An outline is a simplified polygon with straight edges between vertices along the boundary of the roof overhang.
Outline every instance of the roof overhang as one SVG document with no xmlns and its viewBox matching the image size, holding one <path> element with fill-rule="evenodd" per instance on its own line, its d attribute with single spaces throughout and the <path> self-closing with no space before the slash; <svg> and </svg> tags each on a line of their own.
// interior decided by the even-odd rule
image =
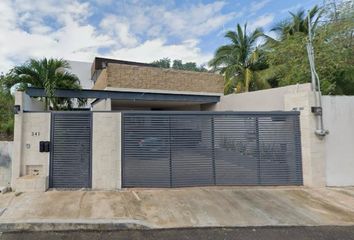
<svg viewBox="0 0 354 240">
<path fill-rule="evenodd" d="M 193 102 L 199 104 L 216 103 L 220 101 L 220 96 L 208 95 L 189 94 L 167 93 L 140 92 L 128 91 L 120 91 L 98 90 L 91 90 L 85 89 L 79 90 L 57 89 L 54 93 L 55 98 L 56 97 L 71 98 L 102 99 L 122 100 L 141 101 L 160 101 L 183 102 Z M 45 97 L 47 96 L 44 89 L 40 88 L 28 87 L 25 93 L 31 97 Z"/>
</svg>

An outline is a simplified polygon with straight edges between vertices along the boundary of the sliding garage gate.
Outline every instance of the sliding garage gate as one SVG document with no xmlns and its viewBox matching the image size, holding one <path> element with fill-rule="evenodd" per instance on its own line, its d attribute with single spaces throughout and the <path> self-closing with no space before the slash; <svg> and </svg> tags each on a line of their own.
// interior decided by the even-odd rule
<svg viewBox="0 0 354 240">
<path fill-rule="evenodd" d="M 170 187 L 220 185 L 302 185 L 302 176 L 299 113 L 294 112 L 144 112 L 123 112 L 122 138 L 123 148 L 122 161 L 123 187 Z"/>
</svg>

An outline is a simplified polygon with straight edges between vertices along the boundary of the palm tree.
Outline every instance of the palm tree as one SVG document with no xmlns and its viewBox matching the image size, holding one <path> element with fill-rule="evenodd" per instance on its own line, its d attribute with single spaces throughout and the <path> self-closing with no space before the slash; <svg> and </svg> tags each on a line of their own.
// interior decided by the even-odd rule
<svg viewBox="0 0 354 240">
<path fill-rule="evenodd" d="M 313 29 L 317 26 L 322 13 L 323 12 L 321 8 L 316 5 L 306 14 L 304 10 L 298 10 L 296 13 L 290 12 L 291 17 L 288 19 L 275 25 L 271 30 L 271 31 L 275 32 L 280 36 L 280 40 L 283 40 L 295 34 L 296 33 L 303 33 L 307 35 L 308 33 L 308 18 L 309 16 Z"/>
<path fill-rule="evenodd" d="M 9 88 L 17 84 L 19 89 L 23 90 L 30 86 L 35 87 L 44 88 L 47 96 L 45 100 L 47 110 L 50 106 L 54 110 L 58 110 L 67 108 L 71 108 L 73 104 L 72 99 L 64 98 L 58 98 L 54 97 L 55 93 L 55 89 L 81 89 L 80 82 L 77 76 L 69 72 L 70 66 L 68 62 L 62 59 L 50 59 L 44 58 L 39 60 L 31 59 L 22 65 L 14 67 L 10 72 L 9 76 L 5 85 Z M 86 101 L 82 99 L 78 100 L 79 105 L 83 105 Z"/>
<path fill-rule="evenodd" d="M 284 76 L 288 76 L 288 70 L 294 67 L 281 60 L 282 58 L 276 55 L 284 56 L 288 54 L 292 56 L 296 53 L 297 50 L 305 49 L 305 39 L 309 31 L 308 24 L 309 17 L 313 29 L 317 26 L 324 10 L 315 5 L 307 14 L 304 10 L 299 10 L 295 13 L 289 12 L 291 17 L 275 25 L 271 30 L 277 34 L 278 38 L 276 39 L 269 36 L 265 35 L 266 43 L 263 47 L 268 59 L 268 68 L 261 71 L 260 73 L 263 79 L 267 80 L 274 87 L 279 86 L 279 80 L 287 77 Z M 306 60 L 306 57 L 300 53 L 302 57 Z M 294 44 L 299 47 L 292 48 Z M 285 48 L 288 51 L 284 51 Z"/>
<path fill-rule="evenodd" d="M 225 95 L 234 92 L 240 92 L 260 89 L 269 87 L 268 83 L 264 81 L 257 75 L 256 71 L 264 67 L 263 56 L 263 52 L 256 47 L 256 43 L 259 38 L 263 36 L 263 33 L 261 29 L 257 29 L 250 33 L 247 33 L 247 24 L 245 24 L 243 28 L 237 23 L 236 31 L 228 31 L 224 37 L 231 41 L 231 43 L 218 48 L 213 59 L 208 64 L 225 76 Z"/>
</svg>

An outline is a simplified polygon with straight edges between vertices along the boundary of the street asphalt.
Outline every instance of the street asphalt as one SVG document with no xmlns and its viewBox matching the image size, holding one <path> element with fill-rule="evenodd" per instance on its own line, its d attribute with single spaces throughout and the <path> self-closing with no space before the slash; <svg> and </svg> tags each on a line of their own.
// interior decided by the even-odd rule
<svg viewBox="0 0 354 240">
<path fill-rule="evenodd" d="M 258 227 L 224 228 L 198 228 L 178 229 L 132 230 L 110 231 L 75 231 L 53 232 L 22 232 L 4 233 L 0 234 L 0 239 L 9 240 L 21 239 L 32 240 L 87 240 L 105 239 L 124 240 L 128 239 L 132 240 L 136 239 L 155 240 L 161 239 L 166 240 L 216 240 L 220 239 L 225 240 L 296 240 L 349 240 L 354 239 L 354 226 L 320 226 L 316 227 Z"/>
</svg>

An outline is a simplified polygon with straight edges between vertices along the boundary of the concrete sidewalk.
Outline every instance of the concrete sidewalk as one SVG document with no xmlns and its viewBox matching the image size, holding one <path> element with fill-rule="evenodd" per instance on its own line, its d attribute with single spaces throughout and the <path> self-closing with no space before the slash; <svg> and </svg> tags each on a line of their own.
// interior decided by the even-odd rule
<svg viewBox="0 0 354 240">
<path fill-rule="evenodd" d="M 0 195 L 0 231 L 21 229 L 38 230 L 58 230 L 75 229 L 80 225 L 80 229 L 155 228 L 214 227 L 270 226 L 307 226 L 330 225 L 354 225 L 354 188 L 331 188 L 311 189 L 299 187 L 207 187 L 203 188 L 155 189 L 132 189 L 113 192 L 99 191 L 50 191 L 43 193 L 24 193 L 17 195 L 10 193 Z"/>
</svg>

